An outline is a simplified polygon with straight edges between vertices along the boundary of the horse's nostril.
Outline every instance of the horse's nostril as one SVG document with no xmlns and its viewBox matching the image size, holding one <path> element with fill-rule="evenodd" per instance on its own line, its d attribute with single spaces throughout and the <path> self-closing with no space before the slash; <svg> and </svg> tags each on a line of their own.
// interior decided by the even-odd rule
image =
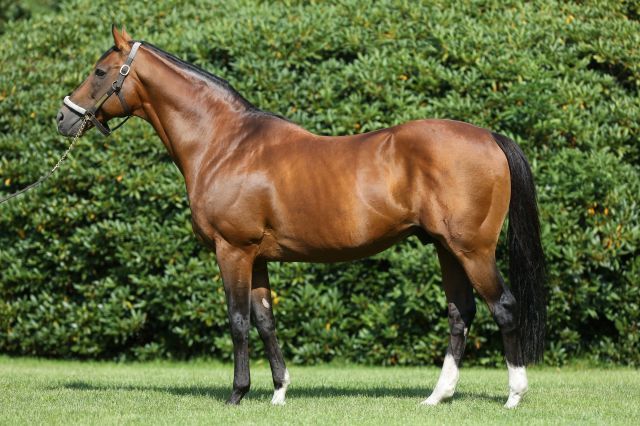
<svg viewBox="0 0 640 426">
<path fill-rule="evenodd" d="M 60 110 L 57 115 L 57 121 L 60 122 L 64 119 L 64 116 L 62 112 Z"/>
</svg>

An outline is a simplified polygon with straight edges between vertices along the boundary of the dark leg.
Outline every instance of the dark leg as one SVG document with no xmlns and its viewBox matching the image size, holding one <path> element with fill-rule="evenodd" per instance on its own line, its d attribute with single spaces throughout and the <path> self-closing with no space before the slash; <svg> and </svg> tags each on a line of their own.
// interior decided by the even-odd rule
<svg viewBox="0 0 640 426">
<path fill-rule="evenodd" d="M 528 390 L 528 383 L 525 366 L 523 360 L 523 354 L 516 320 L 518 307 L 515 299 L 511 292 L 505 285 L 502 277 L 498 271 L 497 274 L 498 278 L 503 291 L 498 301 L 493 306 L 492 312 L 495 319 L 500 328 L 503 339 L 504 351 L 508 369 L 510 393 L 507 401 L 505 405 L 506 408 L 515 408 L 519 403 L 524 395 Z"/>
<path fill-rule="evenodd" d="M 481 251 L 460 257 L 462 263 L 473 286 L 487 303 L 500 330 L 503 337 L 504 350 L 509 374 L 509 383 L 510 391 L 508 400 L 504 407 L 511 408 L 516 407 L 528 389 L 528 384 L 525 367 L 523 363 L 522 349 L 517 327 L 517 311 L 518 307 L 515 299 L 509 289 L 505 286 L 502 276 L 498 270 L 493 256 L 482 256 Z"/>
<path fill-rule="evenodd" d="M 521 347 L 517 331 L 516 316 L 517 304 L 515 298 L 506 286 L 500 273 L 496 272 L 502 289 L 502 293 L 498 301 L 493 303 L 492 310 L 493 316 L 501 331 L 503 338 L 505 357 L 507 362 L 515 366 L 524 366 Z"/>
<path fill-rule="evenodd" d="M 250 385 L 249 356 L 248 349 L 248 336 L 250 324 L 250 306 L 251 284 L 253 261 L 253 251 L 240 249 L 225 245 L 220 245 L 216 253 L 224 285 L 227 301 L 228 313 L 234 350 L 234 373 L 233 390 L 227 404 L 239 404 L 244 395 L 248 392 Z"/>
<path fill-rule="evenodd" d="M 267 262 L 262 260 L 258 260 L 254 263 L 251 296 L 251 303 L 254 322 L 265 347 L 266 354 L 271 367 L 274 386 L 275 391 L 272 400 L 272 404 L 277 405 L 284 405 L 286 391 L 290 382 L 288 370 L 286 368 L 281 350 L 277 342 L 274 315 L 273 317 L 271 291 L 268 277 Z"/>
<path fill-rule="evenodd" d="M 453 396 L 459 376 L 459 369 L 469 329 L 476 312 L 475 301 L 471 284 L 458 260 L 441 245 L 437 244 L 436 246 L 442 270 L 443 284 L 447 298 L 450 329 L 450 339 L 441 374 L 437 384 L 432 393 L 422 404 L 434 405 Z"/>
</svg>

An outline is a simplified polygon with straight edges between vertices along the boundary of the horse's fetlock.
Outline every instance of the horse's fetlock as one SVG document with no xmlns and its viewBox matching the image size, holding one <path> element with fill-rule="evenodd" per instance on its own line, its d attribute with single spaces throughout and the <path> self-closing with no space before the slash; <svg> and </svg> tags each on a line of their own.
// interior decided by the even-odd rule
<svg viewBox="0 0 640 426">
<path fill-rule="evenodd" d="M 242 381 L 240 382 L 234 382 L 233 388 L 234 392 L 239 392 L 237 393 L 246 394 L 250 389 L 250 381 Z"/>
</svg>

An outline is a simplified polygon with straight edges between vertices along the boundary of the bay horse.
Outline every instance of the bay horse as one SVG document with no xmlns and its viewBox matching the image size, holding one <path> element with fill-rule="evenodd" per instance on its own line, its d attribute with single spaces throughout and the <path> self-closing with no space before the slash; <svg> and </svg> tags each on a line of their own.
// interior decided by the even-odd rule
<svg viewBox="0 0 640 426">
<path fill-rule="evenodd" d="M 85 131 L 85 122 L 108 135 L 108 121 L 115 117 L 138 116 L 152 125 L 184 177 L 195 235 L 216 254 L 224 286 L 234 351 L 234 381 L 228 404 L 238 404 L 250 388 L 248 341 L 251 316 L 264 343 L 274 382 L 273 404 L 283 404 L 290 379 L 276 335 L 267 265 L 268 261 L 336 262 L 352 260 L 375 254 L 414 234 L 425 244 L 434 244 L 441 266 L 450 326 L 450 338 L 439 380 L 424 404 L 434 405 L 453 396 L 467 335 L 475 314 L 474 289 L 484 299 L 501 331 L 508 370 L 509 395 L 505 407 L 516 407 L 528 388 L 525 366 L 542 358 L 545 324 L 544 262 L 534 184 L 531 171 L 522 150 L 509 138 L 466 123 L 447 120 L 418 120 L 368 133 L 337 137 L 316 135 L 279 116 L 258 110 L 225 81 L 146 42 L 135 41 L 114 26 L 112 30 L 114 46 L 103 54 L 86 80 L 66 98 L 57 115 L 58 131 L 67 137 Z M 510 287 L 506 286 L 496 265 L 495 250 L 508 211 Z"/>
</svg>

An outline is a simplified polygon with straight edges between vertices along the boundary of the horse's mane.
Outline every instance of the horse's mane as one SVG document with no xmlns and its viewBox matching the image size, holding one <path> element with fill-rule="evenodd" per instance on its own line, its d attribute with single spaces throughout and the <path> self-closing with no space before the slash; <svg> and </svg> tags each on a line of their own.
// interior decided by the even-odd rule
<svg viewBox="0 0 640 426">
<path fill-rule="evenodd" d="M 262 110 L 254 105 L 241 94 L 226 80 L 203 69 L 198 66 L 183 60 L 170 53 L 165 51 L 150 43 L 145 41 L 139 40 L 145 47 L 162 57 L 170 61 L 179 67 L 192 72 L 212 82 L 227 92 L 235 99 L 245 106 L 249 112 L 256 114 L 274 117 L 288 121 L 290 120 L 278 114 L 277 114 Z M 131 44 L 135 42 L 133 40 L 129 42 Z"/>
</svg>

